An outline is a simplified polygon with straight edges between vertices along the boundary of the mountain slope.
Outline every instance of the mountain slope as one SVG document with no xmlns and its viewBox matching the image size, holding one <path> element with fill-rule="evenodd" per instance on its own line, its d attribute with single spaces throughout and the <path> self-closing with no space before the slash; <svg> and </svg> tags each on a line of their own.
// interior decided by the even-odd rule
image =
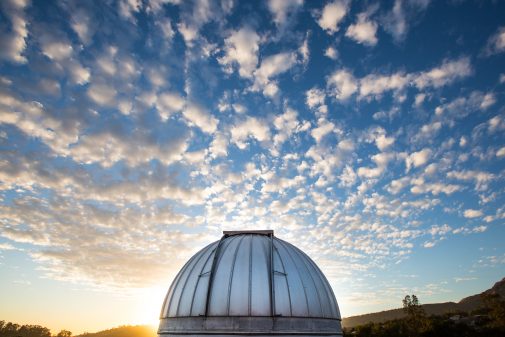
<svg viewBox="0 0 505 337">
<path fill-rule="evenodd" d="M 482 304 L 481 296 L 485 294 L 497 294 L 504 298 L 505 298 L 505 277 L 502 280 L 495 283 L 493 287 L 481 293 L 464 298 L 457 303 L 451 302 L 428 304 L 421 305 L 428 315 L 440 315 L 451 312 L 460 311 L 470 312 L 479 308 Z M 344 318 L 342 322 L 344 327 L 353 327 L 359 325 L 365 324 L 369 322 L 373 322 L 377 323 L 404 317 L 405 315 L 402 308 L 373 313 L 372 313 Z"/>
<path fill-rule="evenodd" d="M 156 331 L 152 327 L 145 325 L 139 325 L 137 326 L 123 326 L 93 333 L 85 333 L 80 335 L 74 337 L 157 337 Z"/>
</svg>

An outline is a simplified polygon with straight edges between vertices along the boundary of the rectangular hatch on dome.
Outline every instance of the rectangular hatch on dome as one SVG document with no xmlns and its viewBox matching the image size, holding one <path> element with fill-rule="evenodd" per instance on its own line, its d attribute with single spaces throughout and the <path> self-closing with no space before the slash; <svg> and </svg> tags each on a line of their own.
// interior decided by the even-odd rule
<svg viewBox="0 0 505 337">
<path fill-rule="evenodd" d="M 245 234 L 257 234 L 262 235 L 273 236 L 274 235 L 274 231 L 272 230 L 239 230 L 235 231 L 223 231 L 223 235 L 228 236 L 238 235 Z"/>
</svg>

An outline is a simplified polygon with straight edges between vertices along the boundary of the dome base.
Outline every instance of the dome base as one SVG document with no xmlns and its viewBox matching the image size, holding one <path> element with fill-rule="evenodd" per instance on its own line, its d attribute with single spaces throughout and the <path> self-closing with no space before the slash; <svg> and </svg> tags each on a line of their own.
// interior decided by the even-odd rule
<svg viewBox="0 0 505 337">
<path fill-rule="evenodd" d="M 161 319 L 158 334 L 159 337 L 170 337 L 205 336 L 212 335 L 216 337 L 235 335 L 250 335 L 273 336 L 277 337 L 286 336 L 305 336 L 309 337 L 326 336 L 342 336 L 341 321 L 337 319 L 319 318 L 279 317 L 209 317 L 202 316 L 198 317 L 183 317 L 165 318 Z"/>
</svg>

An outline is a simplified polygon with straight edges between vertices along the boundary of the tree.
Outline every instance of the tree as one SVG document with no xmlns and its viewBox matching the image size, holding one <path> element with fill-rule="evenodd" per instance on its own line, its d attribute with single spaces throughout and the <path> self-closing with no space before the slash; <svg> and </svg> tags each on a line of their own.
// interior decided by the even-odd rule
<svg viewBox="0 0 505 337">
<path fill-rule="evenodd" d="M 505 329 L 505 301 L 502 301 L 500 295 L 496 294 L 487 293 L 482 295 L 481 296 L 483 300 L 484 304 L 489 310 L 489 316 L 491 319 L 491 326 L 496 328 Z"/>
<path fill-rule="evenodd" d="M 70 337 L 72 336 L 72 332 L 71 332 L 67 330 L 62 330 L 55 336 L 58 337 Z"/>
<path fill-rule="evenodd" d="M 412 296 L 408 295 L 402 300 L 403 304 L 403 309 L 407 316 L 406 321 L 407 319 L 408 327 L 411 336 L 417 336 L 427 329 L 428 323 L 424 309 L 422 308 L 416 295 L 413 294 Z"/>
</svg>

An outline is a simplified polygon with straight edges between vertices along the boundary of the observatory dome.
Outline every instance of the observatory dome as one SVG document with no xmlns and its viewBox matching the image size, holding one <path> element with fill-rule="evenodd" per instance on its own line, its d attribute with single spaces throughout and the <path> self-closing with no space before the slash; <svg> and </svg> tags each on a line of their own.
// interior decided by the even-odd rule
<svg viewBox="0 0 505 337">
<path fill-rule="evenodd" d="M 321 271 L 311 259 L 298 248 L 274 236 L 273 231 L 225 231 L 222 238 L 199 251 L 188 261 L 176 276 L 168 292 L 162 307 L 158 333 L 160 337 L 177 336 L 223 335 L 306 336 L 341 336 L 341 318 L 336 299 L 327 280 Z"/>
</svg>

